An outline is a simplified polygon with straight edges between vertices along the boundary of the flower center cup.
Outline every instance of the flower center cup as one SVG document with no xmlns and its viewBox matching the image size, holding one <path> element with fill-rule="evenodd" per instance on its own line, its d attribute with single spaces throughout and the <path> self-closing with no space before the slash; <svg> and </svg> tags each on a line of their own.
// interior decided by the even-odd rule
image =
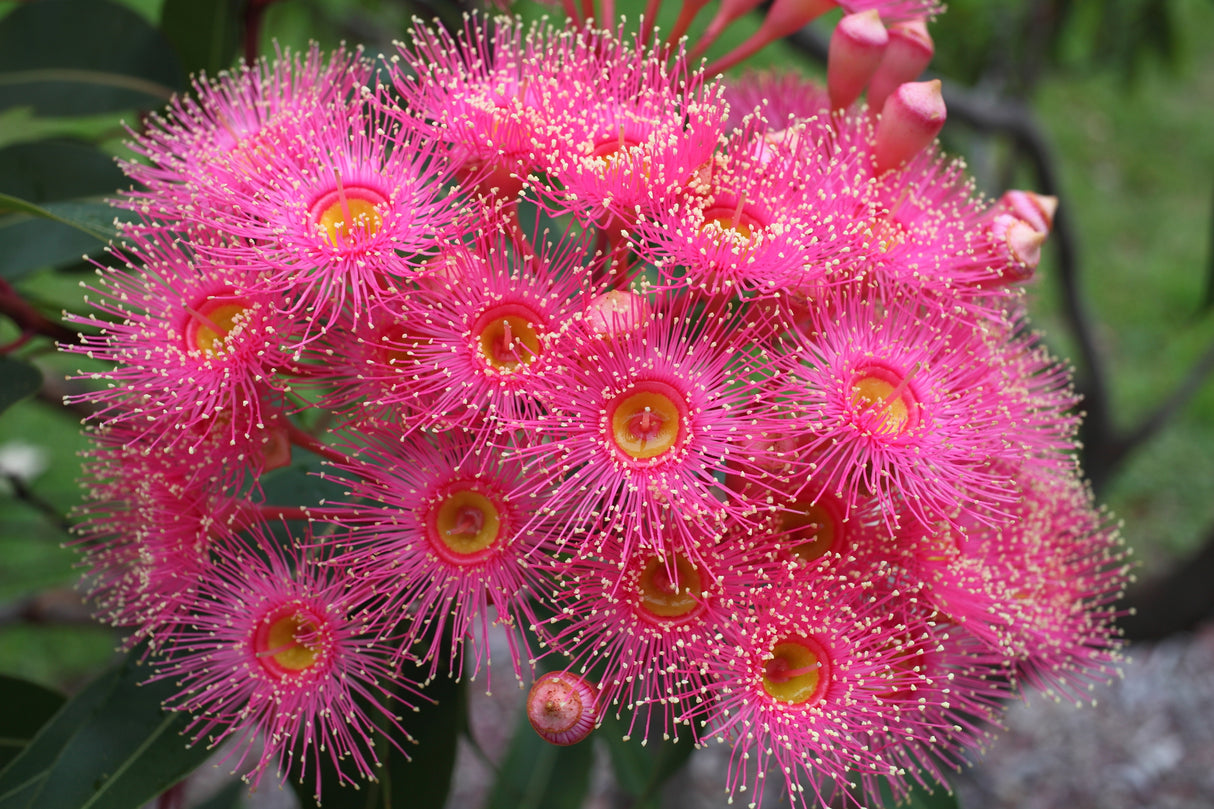
<svg viewBox="0 0 1214 809">
<path fill-rule="evenodd" d="M 321 629 L 327 622 L 304 607 L 296 607 L 285 611 L 281 610 L 272 613 L 263 620 L 255 632 L 253 642 L 255 653 L 264 670 L 279 679 L 323 665 L 331 644 Z"/>
<path fill-rule="evenodd" d="M 702 577 L 694 565 L 683 554 L 675 555 L 673 572 L 665 560 L 655 556 L 648 561 L 642 570 L 637 581 L 638 606 L 644 618 L 663 624 L 682 623 L 698 615 L 704 608 Z"/>
<path fill-rule="evenodd" d="M 715 206 L 704 211 L 702 231 L 709 231 L 719 233 L 724 237 L 739 243 L 747 243 L 764 229 L 762 223 L 745 209 L 742 202 L 735 207 Z"/>
<path fill-rule="evenodd" d="M 342 249 L 357 246 L 376 234 L 382 226 L 383 220 L 380 211 L 387 207 L 389 200 L 374 190 L 363 187 L 339 187 L 319 198 L 311 207 L 310 218 L 313 228 L 332 248 Z"/>
<path fill-rule="evenodd" d="M 688 410 L 683 398 L 671 385 L 650 381 L 637 384 L 610 402 L 607 408 L 608 437 L 617 454 L 627 461 L 657 461 L 675 454 L 686 442 L 688 434 L 687 424 Z"/>
<path fill-rule="evenodd" d="M 841 510 L 838 503 L 828 495 L 823 495 L 818 502 L 796 501 L 781 516 L 781 527 L 792 544 L 792 552 L 803 561 L 810 562 L 820 558 L 832 551 L 838 552 L 844 544 L 846 531 L 841 518 Z"/>
<path fill-rule="evenodd" d="M 516 304 L 493 307 L 479 317 L 472 330 L 479 354 L 489 367 L 504 373 L 512 372 L 535 361 L 543 351 L 540 336 L 542 330 L 541 319 L 527 308 Z"/>
<path fill-rule="evenodd" d="M 822 701 L 830 682 L 831 672 L 830 661 L 821 645 L 813 638 L 793 637 L 779 642 L 774 646 L 770 658 L 763 664 L 762 685 L 765 692 L 774 700 L 792 705 L 809 706 Z"/>
<path fill-rule="evenodd" d="M 850 401 L 857 423 L 866 430 L 878 435 L 899 436 L 913 431 L 919 422 L 919 404 L 911 385 L 911 375 L 903 375 L 882 365 L 869 365 L 859 369 L 854 373 L 850 388 Z"/>
<path fill-rule="evenodd" d="M 474 481 L 461 481 L 446 488 L 431 508 L 427 524 L 427 535 L 432 547 L 445 561 L 458 565 L 469 565 L 480 561 L 491 555 L 504 539 L 506 534 L 506 516 L 493 499 L 477 488 Z"/>
<path fill-rule="evenodd" d="M 251 304 L 243 298 L 223 297 L 210 297 L 188 310 L 188 316 L 183 329 L 183 337 L 186 349 L 190 351 L 196 351 L 211 357 L 222 355 L 228 351 L 227 337 L 246 317 L 251 308 Z"/>
</svg>

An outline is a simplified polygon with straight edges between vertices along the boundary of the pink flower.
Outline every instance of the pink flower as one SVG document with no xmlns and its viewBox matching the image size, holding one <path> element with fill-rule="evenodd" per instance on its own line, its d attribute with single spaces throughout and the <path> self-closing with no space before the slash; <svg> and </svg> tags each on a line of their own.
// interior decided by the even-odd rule
<svg viewBox="0 0 1214 809">
<path fill-rule="evenodd" d="M 95 418 L 101 422 L 141 427 L 153 442 L 202 444 L 208 432 L 230 430 L 229 443 L 236 444 L 243 425 L 262 425 L 271 418 L 277 371 L 288 362 L 282 345 L 291 340 L 293 325 L 279 316 L 274 305 L 276 296 L 257 287 L 258 266 L 241 262 L 217 263 L 193 251 L 178 234 L 167 232 L 136 236 L 128 248 L 114 248 L 114 254 L 128 263 L 126 269 L 98 269 L 100 280 L 94 290 L 103 297 L 90 302 L 108 318 L 68 315 L 68 320 L 101 332 L 82 336 L 80 345 L 63 348 L 115 366 L 84 377 L 107 382 L 107 387 L 72 398 L 100 405 Z"/>
<path fill-rule="evenodd" d="M 267 770 L 301 778 L 312 775 L 316 797 L 320 797 L 322 759 L 331 762 L 346 784 L 374 778 L 379 760 L 372 744 L 381 731 L 402 753 L 409 736 L 395 714 L 420 694 L 398 674 L 395 645 L 377 619 L 371 591 L 349 580 L 342 569 L 314 561 L 297 549 L 281 549 L 267 528 L 258 526 L 250 534 L 251 547 L 236 545 L 222 549 L 207 577 L 200 582 L 189 626 L 176 633 L 157 659 L 157 679 L 173 679 L 182 690 L 166 702 L 169 709 L 190 711 L 192 718 L 186 732 L 195 743 L 235 740 L 227 758 L 256 785 Z"/>
<path fill-rule="evenodd" d="M 760 506 L 743 494 L 723 488 L 717 478 L 729 473 L 749 473 L 760 487 L 773 476 L 775 447 L 757 455 L 749 438 L 777 431 L 780 416 L 767 398 L 763 376 L 768 361 L 754 341 L 767 334 L 765 318 L 711 305 L 697 311 L 694 300 L 662 298 L 644 327 L 605 336 L 571 331 L 573 361 L 544 379 L 540 394 L 550 407 L 532 418 L 518 420 L 513 449 L 527 464 L 528 473 L 553 481 L 552 508 L 573 516 L 565 538 L 581 544 L 580 531 L 593 531 L 597 548 L 599 533 L 616 534 L 629 553 L 640 547 L 667 556 L 682 554 L 696 560 L 706 539 L 716 535 L 725 516 L 753 524 Z"/>
<path fill-rule="evenodd" d="M 518 462 L 503 459 L 481 435 L 451 429 L 430 438 L 418 433 L 400 441 L 391 429 L 366 435 L 370 442 L 339 468 L 352 497 L 362 500 L 338 507 L 344 515 L 340 523 L 351 528 L 325 543 L 344 549 L 338 564 L 384 596 L 384 615 L 408 614 L 415 619 L 409 640 L 420 644 L 432 678 L 444 664 L 449 674 L 457 676 L 467 668 L 474 678 L 489 655 L 488 633 L 491 622 L 507 625 L 514 673 L 521 678 L 528 650 L 519 647 L 520 630 L 536 623 L 532 600 L 545 590 L 540 567 L 552 549 L 549 537 L 556 519 Z"/>
</svg>

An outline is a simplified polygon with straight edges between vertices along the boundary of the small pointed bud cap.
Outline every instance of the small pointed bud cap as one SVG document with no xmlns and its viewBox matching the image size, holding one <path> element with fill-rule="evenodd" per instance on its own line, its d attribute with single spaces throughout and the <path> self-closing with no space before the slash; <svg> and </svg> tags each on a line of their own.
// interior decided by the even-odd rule
<svg viewBox="0 0 1214 809">
<path fill-rule="evenodd" d="M 1058 204 L 1057 197 L 1037 194 L 1031 191 L 1009 190 L 1001 197 L 997 206 L 1001 210 L 1006 211 L 1030 224 L 1034 229 L 1042 233 L 1047 233 L 1051 231 Z"/>
<path fill-rule="evenodd" d="M 849 106 L 859 97 L 879 66 L 889 38 L 888 33 L 876 9 L 843 16 L 834 31 L 830 43 L 828 60 L 827 81 L 832 108 L 839 109 Z"/>
<path fill-rule="evenodd" d="M 900 85 L 917 80 L 934 56 L 934 44 L 923 19 L 891 24 L 888 30 L 888 42 L 884 50 L 881 61 L 869 84 L 868 101 L 870 108 L 874 111 L 882 109 L 885 101 Z"/>
<path fill-rule="evenodd" d="M 564 746 L 574 744 L 585 739 L 599 722 L 599 710 L 597 705 L 599 694 L 598 688 L 582 677 L 569 672 L 552 672 L 537 678 L 530 691 L 526 702 L 528 718 L 532 726 L 540 736 L 551 743 Z"/>
<path fill-rule="evenodd" d="M 594 298 L 586 307 L 583 316 L 586 327 L 595 337 L 606 338 L 619 337 L 642 329 L 650 322 L 653 308 L 645 296 L 626 290 L 611 290 Z"/>
<path fill-rule="evenodd" d="M 1004 238 L 1012 262 L 1019 271 L 1017 280 L 1026 280 L 1031 277 L 1040 262 L 1041 248 L 1047 237 L 1047 233 L 1036 229 L 1032 224 L 1023 220 L 1017 220 L 1007 228 Z"/>
<path fill-rule="evenodd" d="M 903 163 L 931 144 L 945 123 L 946 111 L 941 91 L 941 83 L 939 79 L 926 82 L 909 82 L 902 85 L 886 101 L 876 128 L 874 147 L 875 170 L 878 175 Z"/>
</svg>

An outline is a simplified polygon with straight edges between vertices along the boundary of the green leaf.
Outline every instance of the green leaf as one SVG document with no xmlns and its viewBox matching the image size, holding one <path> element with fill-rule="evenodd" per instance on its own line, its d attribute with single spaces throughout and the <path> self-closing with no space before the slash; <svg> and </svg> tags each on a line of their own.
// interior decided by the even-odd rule
<svg viewBox="0 0 1214 809">
<path fill-rule="evenodd" d="M 84 141 L 68 139 L 48 139 L 40 141 L 19 144 L 0 149 L 0 193 L 34 203 L 110 194 L 126 183 L 124 175 L 111 156 Z"/>
<path fill-rule="evenodd" d="M 377 771 L 377 781 L 363 784 L 357 789 L 346 785 L 338 786 L 337 772 L 329 761 L 322 764 L 322 803 L 317 802 L 313 793 L 313 779 L 307 778 L 303 783 L 291 782 L 303 809 L 410 809 L 414 807 L 441 807 L 445 804 L 455 763 L 461 712 L 466 711 L 466 684 L 440 677 L 429 684 L 423 691 L 434 703 L 422 703 L 418 711 L 404 713 L 401 725 L 416 739 L 416 744 L 408 747 L 408 759 L 386 739 L 378 738 L 375 749 L 384 764 Z"/>
<path fill-rule="evenodd" d="M 183 68 L 188 74 L 203 71 L 214 74 L 232 64 L 239 45 L 240 27 L 240 4 L 235 0 L 166 0 L 161 14 L 161 29 L 175 47 Z"/>
<path fill-rule="evenodd" d="M 0 702 L 6 707 L 0 714 L 0 770 L 4 767 L 26 747 L 37 732 L 64 704 L 65 698 L 56 692 L 26 680 L 0 675 Z M 8 380 L 10 371 L 6 364 L 9 360 L 0 356 L 0 378 Z"/>
<path fill-rule="evenodd" d="M 616 778 L 621 787 L 636 799 L 633 809 L 660 809 L 662 785 L 685 764 L 696 747 L 687 739 L 677 742 L 663 738 L 663 730 L 660 724 L 650 728 L 645 746 L 635 737 L 624 740 L 629 730 L 628 723 L 619 717 L 609 714 L 596 734 L 607 747 Z"/>
<path fill-rule="evenodd" d="M 134 215 L 116 209 L 102 201 L 78 200 L 37 204 L 5 194 L 0 194 L 0 213 L 9 212 L 0 217 L 0 277 L 15 279 L 46 267 L 61 267 L 78 263 L 83 256 L 95 256 L 103 251 L 107 243 L 117 235 L 115 218 L 129 220 Z"/>
<path fill-rule="evenodd" d="M 893 809 L 897 807 L 901 809 L 961 809 L 955 793 L 940 785 L 930 791 L 921 785 L 913 784 L 909 793 L 900 803 L 895 801 L 887 780 L 881 779 L 878 785 L 881 801 L 880 806 L 886 809 Z"/>
<path fill-rule="evenodd" d="M 34 366 L 14 357 L 0 356 L 0 413 L 20 400 L 37 393 L 42 383 L 41 372 Z"/>
<path fill-rule="evenodd" d="M 22 4 L 0 20 L 0 107 L 32 107 L 39 115 L 60 116 L 86 115 L 119 110 L 157 108 L 184 86 L 182 69 L 173 50 L 162 34 L 134 11 L 108 0 L 44 0 Z"/>
<path fill-rule="evenodd" d="M 25 750 L 0 773 L 0 809 L 136 809 L 190 773 L 211 754 L 204 744 L 187 747 L 181 735 L 189 720 L 186 714 L 161 710 L 161 702 L 177 690 L 170 679 L 140 685 L 152 672 L 137 663 L 138 651 L 134 653 L 65 705 Z"/>
<path fill-rule="evenodd" d="M 589 786 L 591 768 L 594 760 L 592 740 L 588 738 L 576 744 L 564 747 L 551 744 L 538 736 L 528 721 L 525 711 L 521 711 L 509 751 L 501 765 L 488 802 L 488 809 L 577 809 L 582 806 Z"/>
</svg>

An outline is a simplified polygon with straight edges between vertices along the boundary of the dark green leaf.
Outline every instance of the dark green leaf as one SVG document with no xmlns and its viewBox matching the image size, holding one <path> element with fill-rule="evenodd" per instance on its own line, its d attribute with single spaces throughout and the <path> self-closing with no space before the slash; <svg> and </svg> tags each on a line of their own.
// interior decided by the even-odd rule
<svg viewBox="0 0 1214 809">
<path fill-rule="evenodd" d="M 112 157 L 92 145 L 82 141 L 66 139 L 49 139 L 11 146 L 0 150 L 0 193 L 36 203 L 110 194 L 126 183 L 124 176 Z"/>
<path fill-rule="evenodd" d="M 238 49 L 240 30 L 240 4 L 235 0 L 166 0 L 162 10 L 161 29 L 175 47 L 183 68 L 188 74 L 203 71 L 213 74 L 231 65 Z"/>
<path fill-rule="evenodd" d="M 181 735 L 189 719 L 185 714 L 162 711 L 161 702 L 177 690 L 169 679 L 141 685 L 151 670 L 138 664 L 134 653 L 67 704 L 23 752 L 0 775 L 0 809 L 136 809 L 183 778 L 211 754 L 204 745 L 187 746 Z"/>
<path fill-rule="evenodd" d="M 117 233 L 114 223 L 115 218 L 129 220 L 133 215 L 116 209 L 102 201 L 73 201 L 53 202 L 40 205 L 0 193 L 0 224 L 0 277 L 18 278 L 45 267 L 60 267 L 77 264 L 84 255 L 97 256 Z"/>
<path fill-rule="evenodd" d="M 21 400 L 36 393 L 42 385 L 42 375 L 36 367 L 14 357 L 0 356 L 0 411 L 4 410 Z"/>
<path fill-rule="evenodd" d="M 37 732 L 62 706 L 65 701 L 63 696 L 38 684 L 16 678 L 0 675 L 0 703 L 6 707 L 0 713 L 0 770 L 9 763 L 32 739 Z M 6 380 L 0 390 L 1 401 L 7 391 L 10 374 L 9 359 L 0 357 L 0 379 Z M 0 409 L 4 406 L 0 400 Z"/>
<path fill-rule="evenodd" d="M 636 799 L 634 809 L 659 809 L 662 785 L 684 765 L 695 748 L 687 738 L 678 742 L 664 739 L 661 725 L 656 723 L 649 731 L 645 746 L 635 737 L 624 740 L 629 731 L 628 722 L 609 713 L 596 735 L 606 746 L 610 755 L 613 770 L 620 786 Z"/>
<path fill-rule="evenodd" d="M 0 108 L 28 106 L 41 115 L 64 116 L 86 115 L 130 109 L 158 108 L 183 86 L 183 73 L 173 50 L 165 38 L 142 17 L 127 7 L 105 0 L 42 0 L 21 5 L 0 20 Z"/>
<path fill-rule="evenodd" d="M 577 809 L 582 806 L 588 789 L 593 761 L 593 744 L 591 738 L 567 747 L 555 746 L 538 736 L 528 721 L 525 712 L 521 713 L 508 753 L 501 765 L 489 799 L 488 809 Z"/>
<path fill-rule="evenodd" d="M 461 712 L 465 710 L 466 685 L 441 677 L 426 687 L 425 693 L 435 703 L 420 703 L 420 711 L 404 713 L 402 725 L 416 740 L 416 745 L 407 745 L 408 759 L 386 739 L 379 738 L 375 750 L 385 764 L 377 771 L 377 782 L 361 784 L 358 789 L 338 784 L 337 772 L 329 761 L 322 765 L 323 803 L 318 803 L 313 794 L 313 781 L 310 777 L 302 783 L 292 783 L 301 806 L 307 809 L 410 809 L 414 807 L 442 807 L 445 803 L 454 767 Z M 410 697 L 411 704 L 420 702 L 416 697 Z"/>
</svg>

